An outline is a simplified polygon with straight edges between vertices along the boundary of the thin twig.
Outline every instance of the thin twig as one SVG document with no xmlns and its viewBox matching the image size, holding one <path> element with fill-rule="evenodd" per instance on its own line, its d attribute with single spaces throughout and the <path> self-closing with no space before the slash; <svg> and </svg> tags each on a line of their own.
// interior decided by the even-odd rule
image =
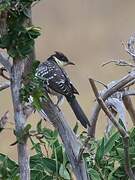
<svg viewBox="0 0 135 180">
<path fill-rule="evenodd" d="M 135 84 L 135 79 L 133 80 L 123 87 L 125 90 L 125 88 L 129 88 L 131 86 Z"/>
<path fill-rule="evenodd" d="M 96 86 L 94 82 L 94 80 L 90 79 L 90 83 L 96 98 L 99 104 L 103 110 L 110 120 L 112 122 L 119 132 L 123 139 L 124 152 L 125 164 L 125 169 L 126 173 L 129 177 L 130 179 L 135 180 L 135 177 L 132 170 L 130 166 L 129 150 L 129 136 L 125 129 L 117 122 L 117 118 L 116 120 L 115 118 L 109 110 L 102 98 L 99 94 Z"/>
<path fill-rule="evenodd" d="M 0 62 L 6 69 L 10 74 L 11 72 L 11 68 L 12 66 L 9 60 L 9 56 L 8 56 L 4 53 L 0 53 Z"/>
<path fill-rule="evenodd" d="M 79 162 L 82 158 L 83 156 L 83 153 L 88 144 L 89 140 L 90 142 L 91 137 L 89 135 L 85 140 L 81 148 L 80 147 L 80 151 L 78 157 Z"/>
<path fill-rule="evenodd" d="M 1 67 L 0 70 L 0 77 L 1 75 L 4 79 L 9 80 L 11 79 L 5 75 L 4 72 L 4 71 L 8 72 L 7 71 L 4 67 Z"/>
<path fill-rule="evenodd" d="M 124 60 L 112 60 L 108 61 L 102 64 L 101 66 L 103 67 L 111 63 L 115 63 L 115 65 L 122 66 L 130 67 L 134 68 L 135 66 L 135 65 L 132 64 L 127 62 Z"/>
<path fill-rule="evenodd" d="M 8 115 L 9 111 L 6 111 L 2 117 L 1 116 L 0 123 L 0 128 L 1 130 L 4 129 L 5 126 L 8 120 Z"/>
<path fill-rule="evenodd" d="M 123 97 L 128 96 L 134 96 L 135 94 L 135 90 L 127 90 L 123 92 Z"/>
<path fill-rule="evenodd" d="M 10 82 L 2 82 L 4 83 L 0 83 L 0 91 L 1 91 L 10 87 Z"/>
</svg>

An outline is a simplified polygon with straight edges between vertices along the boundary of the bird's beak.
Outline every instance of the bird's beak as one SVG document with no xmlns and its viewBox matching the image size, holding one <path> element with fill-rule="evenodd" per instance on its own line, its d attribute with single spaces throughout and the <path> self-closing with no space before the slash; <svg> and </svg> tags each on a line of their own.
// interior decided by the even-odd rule
<svg viewBox="0 0 135 180">
<path fill-rule="evenodd" d="M 70 61 L 69 60 L 68 65 L 75 65 L 75 63 L 74 63 Z"/>
</svg>

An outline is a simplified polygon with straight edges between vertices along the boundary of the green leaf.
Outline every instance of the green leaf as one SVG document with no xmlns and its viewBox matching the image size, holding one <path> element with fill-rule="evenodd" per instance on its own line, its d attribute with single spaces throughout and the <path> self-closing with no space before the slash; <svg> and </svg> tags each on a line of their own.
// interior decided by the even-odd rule
<svg viewBox="0 0 135 180">
<path fill-rule="evenodd" d="M 42 151 L 41 148 L 40 143 L 35 143 L 31 137 L 30 139 L 33 146 L 31 149 L 35 149 L 36 153 L 42 155 Z"/>
<path fill-rule="evenodd" d="M 36 128 L 38 133 L 41 133 L 42 131 L 42 119 L 37 123 L 37 127 Z"/>
<path fill-rule="evenodd" d="M 96 153 L 95 159 L 98 164 L 99 164 L 104 155 L 104 147 L 105 149 L 104 144 L 104 139 L 103 137 L 101 143 L 98 144 L 98 147 Z"/>
<path fill-rule="evenodd" d="M 113 136 L 112 134 L 110 138 L 109 136 L 109 138 L 105 144 L 104 150 L 104 154 L 106 154 L 110 152 L 115 145 L 116 139 L 117 141 L 119 137 L 119 133 L 118 132 L 114 133 Z"/>
<path fill-rule="evenodd" d="M 91 180 L 103 180 L 100 178 L 100 174 L 94 169 L 90 168 L 89 170 L 89 174 L 91 178 Z"/>
<path fill-rule="evenodd" d="M 68 180 L 72 179 L 70 177 L 70 175 L 66 168 L 61 164 L 60 167 L 59 171 L 59 175 L 63 178 L 67 180 Z"/>
<path fill-rule="evenodd" d="M 79 127 L 79 126 L 78 122 L 76 122 L 75 127 L 74 126 L 73 130 L 76 135 Z"/>
<path fill-rule="evenodd" d="M 47 172 L 52 173 L 56 173 L 54 174 L 58 173 L 56 171 L 56 161 L 52 159 L 48 158 L 44 158 L 43 161 L 44 168 L 45 168 Z M 59 163 L 58 165 L 58 170 L 59 168 Z"/>
</svg>

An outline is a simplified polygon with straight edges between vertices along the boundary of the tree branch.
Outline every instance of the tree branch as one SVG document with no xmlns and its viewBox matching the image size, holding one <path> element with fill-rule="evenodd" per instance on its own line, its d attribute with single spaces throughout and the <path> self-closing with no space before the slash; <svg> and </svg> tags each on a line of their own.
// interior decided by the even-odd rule
<svg viewBox="0 0 135 180">
<path fill-rule="evenodd" d="M 6 69 L 10 74 L 11 72 L 11 68 L 12 66 L 9 60 L 9 56 L 8 56 L 4 53 L 0 53 L 0 62 Z"/>
<path fill-rule="evenodd" d="M 19 136 L 23 130 L 25 126 L 26 120 L 25 116 L 23 112 L 23 107 L 20 101 L 20 92 L 22 79 L 22 75 L 24 68 L 24 64 L 22 60 L 16 59 L 18 60 L 14 60 L 13 66 L 11 72 L 11 90 L 13 103 L 14 111 L 14 116 L 16 131 L 16 135 Z M 29 161 L 29 157 L 27 149 L 27 139 L 23 139 L 22 142 L 18 142 L 17 146 L 18 150 L 18 161 L 20 170 L 20 174 L 21 180 L 30 180 L 30 172 Z"/>
<path fill-rule="evenodd" d="M 0 83 L 0 91 L 1 91 L 10 87 L 10 82 L 2 82 L 4 83 Z"/>
<path fill-rule="evenodd" d="M 9 111 L 6 111 L 2 117 L 1 116 L 0 123 L 0 133 L 2 130 L 2 128 L 3 130 L 8 120 L 8 115 Z"/>
<path fill-rule="evenodd" d="M 118 82 L 117 81 L 115 85 L 107 89 L 106 90 L 104 94 L 101 95 L 103 96 L 101 96 L 104 101 L 113 94 L 124 87 L 125 85 L 135 79 L 135 73 L 134 71 L 130 73 L 121 79 Z M 89 136 L 94 137 L 95 135 L 95 133 L 96 125 L 99 113 L 101 109 L 101 108 L 97 102 L 93 110 L 91 117 L 90 116 L 91 127 L 89 127 L 88 134 Z M 91 79 L 88 80 L 91 81 Z"/>
<path fill-rule="evenodd" d="M 90 83 L 96 98 L 99 104 L 103 110 L 110 120 L 112 122 L 119 132 L 123 139 L 124 152 L 125 164 L 125 169 L 126 173 L 129 177 L 130 179 L 135 180 L 135 177 L 132 170 L 130 166 L 129 150 L 129 136 L 125 129 L 120 125 L 112 114 L 109 110 L 102 98 L 99 94 L 96 86 L 95 85 L 94 81 L 91 79 L 90 78 Z"/>
<path fill-rule="evenodd" d="M 123 102 L 130 116 L 134 126 L 135 126 L 135 109 L 132 103 L 132 101 L 130 97 L 128 96 L 124 96 L 123 98 Z M 135 95 L 135 94 L 134 93 L 134 95 Z"/>
<path fill-rule="evenodd" d="M 67 154 L 71 164 L 77 180 L 87 180 L 89 179 L 86 171 L 85 163 L 83 159 L 80 160 L 79 158 L 79 154 L 81 146 L 81 144 L 74 133 L 69 126 L 62 113 L 53 103 L 50 99 L 46 93 L 47 98 L 46 99 L 42 101 L 42 108 L 44 112 L 45 116 L 45 118 L 48 117 L 50 121 L 56 129 L 57 129 L 62 140 L 65 148 L 66 154 Z"/>
</svg>

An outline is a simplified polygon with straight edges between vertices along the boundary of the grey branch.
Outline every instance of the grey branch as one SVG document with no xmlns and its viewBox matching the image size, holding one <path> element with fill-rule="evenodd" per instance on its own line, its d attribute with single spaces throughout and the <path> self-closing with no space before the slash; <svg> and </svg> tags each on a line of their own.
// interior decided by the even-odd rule
<svg viewBox="0 0 135 180">
<path fill-rule="evenodd" d="M 91 79 L 90 78 L 90 83 L 96 98 L 99 104 L 103 110 L 110 120 L 112 122 L 119 132 L 123 139 L 124 152 L 125 164 L 125 169 L 126 173 L 129 177 L 130 179 L 135 180 L 135 177 L 132 170 L 130 166 L 129 148 L 129 136 L 125 129 L 119 124 L 113 115 L 109 110 L 102 98 L 99 94 L 96 86 L 93 80 Z"/>
<path fill-rule="evenodd" d="M 0 83 L 0 91 L 1 91 L 10 87 L 10 82 L 2 82 L 4 83 Z"/>
<path fill-rule="evenodd" d="M 124 87 L 127 84 L 135 79 L 135 73 L 134 71 L 130 73 L 115 83 L 115 85 L 107 89 L 106 89 L 105 93 L 101 96 L 104 101 L 113 94 Z M 89 136 L 94 137 L 95 135 L 95 133 L 96 125 L 99 113 L 101 109 L 101 108 L 97 102 L 93 110 L 92 114 L 90 118 L 91 126 L 89 129 L 89 133 L 88 131 Z M 90 79 L 89 80 L 90 82 Z"/>
<path fill-rule="evenodd" d="M 125 67 L 131 67 L 135 68 L 135 65 L 131 63 L 127 62 L 124 60 L 111 60 L 109 61 L 108 61 L 102 64 L 102 67 L 107 65 L 111 63 L 115 63 L 113 64 L 120 66 L 125 66 L 123 67 L 127 66 Z"/>
<path fill-rule="evenodd" d="M 9 56 L 4 53 L 0 53 L 0 62 L 6 69 L 10 74 L 11 72 L 11 68 L 12 66 L 9 60 L 10 60 Z"/>
<path fill-rule="evenodd" d="M 1 116 L 0 123 L 0 128 L 1 130 L 4 129 L 5 126 L 8 120 L 8 115 L 9 111 L 6 111 L 2 117 Z"/>
<path fill-rule="evenodd" d="M 21 133 L 25 126 L 26 120 L 26 118 L 23 112 L 23 107 L 20 101 L 20 92 L 22 79 L 22 75 L 24 67 L 23 61 L 19 59 L 15 60 L 14 61 L 13 66 L 11 72 L 11 90 L 13 103 L 14 113 L 14 117 L 16 130 L 16 134 L 20 135 L 19 134 Z M 29 156 L 27 150 L 27 139 L 23 139 L 23 142 L 19 142 L 17 145 L 18 149 L 18 161 L 20 170 L 20 174 L 21 180 L 30 180 L 30 173 L 29 160 Z"/>
<path fill-rule="evenodd" d="M 135 109 L 132 102 L 131 98 L 128 96 L 124 96 L 123 98 L 123 102 L 129 114 L 134 126 L 135 126 Z"/>
<path fill-rule="evenodd" d="M 46 115 L 50 121 L 53 125 L 58 131 L 63 143 L 67 154 L 71 164 L 77 180 L 87 180 L 89 179 L 86 171 L 85 163 L 83 159 L 80 160 L 79 157 L 79 153 L 81 148 L 81 144 L 72 130 L 69 126 L 61 111 L 56 107 L 50 99 L 46 93 L 47 99 L 42 101 L 42 107 L 46 119 Z"/>
</svg>

